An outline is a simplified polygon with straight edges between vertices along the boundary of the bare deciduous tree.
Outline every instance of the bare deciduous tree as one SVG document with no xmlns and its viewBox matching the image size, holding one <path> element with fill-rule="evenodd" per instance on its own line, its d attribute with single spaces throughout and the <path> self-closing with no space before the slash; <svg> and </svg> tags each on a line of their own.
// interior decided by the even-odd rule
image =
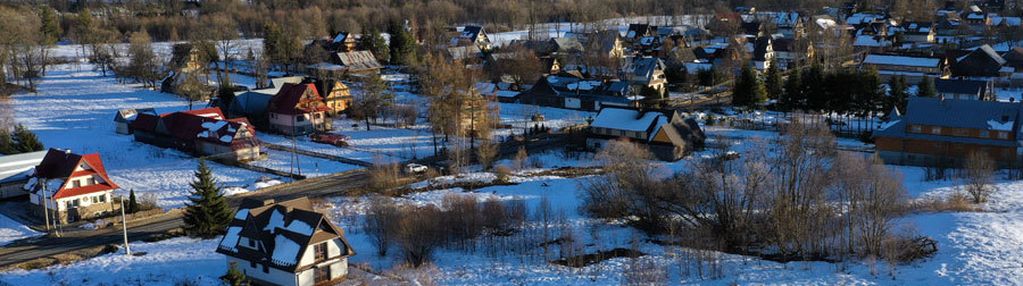
<svg viewBox="0 0 1023 286">
<path fill-rule="evenodd" d="M 991 193 L 995 191 L 993 184 L 993 175 L 996 168 L 996 164 L 986 153 L 978 152 L 971 152 L 967 157 L 964 163 L 963 177 L 965 190 L 972 198 L 974 203 L 981 203 L 986 202 Z"/>
</svg>

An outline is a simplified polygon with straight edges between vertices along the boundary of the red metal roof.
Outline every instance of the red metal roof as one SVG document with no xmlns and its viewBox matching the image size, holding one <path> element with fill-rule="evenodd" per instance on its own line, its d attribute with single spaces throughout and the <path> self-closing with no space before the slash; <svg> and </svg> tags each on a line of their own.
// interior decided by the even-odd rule
<svg viewBox="0 0 1023 286">
<path fill-rule="evenodd" d="M 286 83 L 275 96 L 271 98 L 268 109 L 268 111 L 273 113 L 294 115 L 315 112 L 323 112 L 331 110 L 323 104 L 317 104 L 312 107 L 302 107 L 306 103 L 323 102 L 323 99 L 314 84 L 310 83 L 294 84 Z M 308 89 L 311 89 L 313 96 L 306 98 L 302 98 Z"/>
<path fill-rule="evenodd" d="M 117 189 L 119 186 L 111 180 L 108 176 L 99 153 L 80 155 L 57 149 L 50 149 L 39 166 L 36 167 L 36 176 L 41 178 L 52 179 L 63 179 L 65 182 L 53 197 L 59 199 L 59 198 L 75 196 L 91 193 L 100 192 Z M 68 180 L 72 177 L 83 176 L 88 176 L 95 175 L 100 177 L 103 182 L 98 184 L 74 188 L 66 188 Z M 85 164 L 89 166 L 91 170 L 86 170 L 74 171 L 80 164 Z"/>
</svg>

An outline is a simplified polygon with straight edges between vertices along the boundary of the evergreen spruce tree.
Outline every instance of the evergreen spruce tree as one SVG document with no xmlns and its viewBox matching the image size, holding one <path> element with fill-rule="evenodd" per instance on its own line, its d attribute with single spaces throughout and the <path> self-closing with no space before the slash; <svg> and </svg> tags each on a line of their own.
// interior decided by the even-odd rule
<svg viewBox="0 0 1023 286">
<path fill-rule="evenodd" d="M 377 60 L 382 63 L 386 63 L 390 61 L 391 57 L 389 48 L 386 41 L 380 32 L 374 29 L 373 29 L 361 38 L 359 43 L 360 49 L 371 51 Z"/>
<path fill-rule="evenodd" d="M 908 91 L 908 87 L 904 76 L 899 76 L 890 78 L 888 85 L 889 87 L 888 99 L 886 102 L 884 112 L 890 112 L 893 108 L 897 108 L 904 113 L 909 94 Z"/>
<path fill-rule="evenodd" d="M 802 95 L 805 100 L 804 109 L 810 111 L 817 111 L 824 110 L 827 106 L 827 92 L 824 85 L 825 79 L 823 68 L 817 64 L 813 64 L 806 72 L 801 75 L 801 91 Z"/>
<path fill-rule="evenodd" d="M 781 97 L 784 91 L 782 78 L 779 69 L 778 69 L 776 61 L 772 60 L 770 63 L 765 76 L 764 84 L 768 99 L 777 99 Z"/>
<path fill-rule="evenodd" d="M 233 286 L 237 286 L 244 285 L 248 278 L 236 267 L 236 262 L 232 262 L 229 264 L 229 268 L 226 274 L 220 277 L 221 280 L 228 285 Z"/>
<path fill-rule="evenodd" d="M 6 128 L 0 127 L 0 154 L 14 154 L 18 153 L 16 149 L 15 145 L 12 139 L 11 134 Z"/>
<path fill-rule="evenodd" d="M 126 212 L 133 213 L 139 211 L 139 207 L 137 201 L 136 196 L 133 189 L 130 189 L 129 194 L 129 199 L 128 204 L 126 208 Z"/>
<path fill-rule="evenodd" d="M 735 80 L 733 94 L 732 105 L 737 106 L 751 107 L 756 105 L 758 103 L 763 102 L 765 98 L 764 93 L 764 88 L 762 83 L 758 78 L 756 73 L 749 64 L 744 64 L 741 71 L 740 77 Z"/>
<path fill-rule="evenodd" d="M 389 32 L 391 36 L 390 47 L 391 64 L 398 65 L 409 65 L 415 62 L 416 56 L 416 42 L 411 33 L 405 29 L 405 25 L 399 22 L 395 22 L 390 25 Z"/>
<path fill-rule="evenodd" d="M 918 83 L 917 97 L 936 97 L 937 93 L 935 89 L 934 82 L 933 78 L 929 77 L 925 77 Z"/>
<path fill-rule="evenodd" d="M 190 202 L 186 206 L 184 213 L 185 230 L 188 235 L 205 238 L 209 238 L 223 233 L 233 217 L 233 211 L 222 194 L 220 188 L 216 186 L 216 181 L 212 173 L 207 166 L 205 160 L 200 159 L 198 168 L 195 173 L 196 179 L 190 185 L 193 191 L 189 198 Z"/>
<path fill-rule="evenodd" d="M 803 108 L 804 96 L 802 92 L 801 81 L 801 72 L 799 69 L 795 69 L 790 72 L 784 83 L 784 93 L 780 100 L 780 104 L 784 110 L 789 110 Z"/>
<path fill-rule="evenodd" d="M 41 21 L 40 30 L 40 36 L 43 44 L 48 45 L 55 45 L 59 40 L 60 36 L 63 32 L 60 25 L 60 21 L 59 17 L 54 9 L 48 6 L 44 5 L 39 7 L 39 17 Z"/>
<path fill-rule="evenodd" d="M 15 150 L 19 153 L 25 153 L 37 151 L 42 151 L 44 148 L 43 144 L 39 141 L 36 135 L 22 125 L 18 124 L 15 128 L 13 136 L 13 140 L 15 144 Z"/>
<path fill-rule="evenodd" d="M 859 81 L 856 86 L 858 91 L 857 100 L 859 103 L 859 110 L 862 116 L 871 115 L 884 111 L 884 106 L 886 97 L 884 92 L 881 88 L 882 83 L 878 72 L 876 69 L 870 68 L 870 69 L 860 72 Z"/>
</svg>

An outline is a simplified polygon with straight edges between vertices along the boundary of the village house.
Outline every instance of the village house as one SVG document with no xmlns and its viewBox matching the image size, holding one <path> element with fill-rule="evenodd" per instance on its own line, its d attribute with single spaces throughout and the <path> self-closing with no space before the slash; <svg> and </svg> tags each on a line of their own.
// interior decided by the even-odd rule
<svg viewBox="0 0 1023 286">
<path fill-rule="evenodd" d="M 330 219 L 313 209 L 312 202 L 305 197 L 282 202 L 246 200 L 242 202 L 219 244 L 216 251 L 226 256 L 228 265 L 232 264 L 256 285 L 306 286 L 319 285 L 333 285 L 346 277 L 348 273 L 348 258 L 356 254 L 342 229 L 333 224 Z"/>
<path fill-rule="evenodd" d="M 595 116 L 588 129 L 587 146 L 594 150 L 606 147 L 608 140 L 626 140 L 645 145 L 659 160 L 670 161 L 676 161 L 704 145 L 705 135 L 695 120 L 683 118 L 678 112 L 645 111 L 632 109 L 616 108 L 604 108 Z"/>
<path fill-rule="evenodd" d="M 626 80 L 635 87 L 633 89 L 642 93 L 647 89 L 654 93 L 658 97 L 666 95 L 667 89 L 667 80 L 665 74 L 666 67 L 664 63 L 661 59 L 652 57 L 644 57 L 640 58 L 631 58 L 630 62 L 626 65 L 625 69 Z"/>
<path fill-rule="evenodd" d="M 35 152 L 7 155 L 0 155 L 0 199 L 5 199 L 29 194 L 24 190 L 24 186 L 31 177 L 33 168 L 41 163 L 48 151 L 39 151 Z"/>
<path fill-rule="evenodd" d="M 994 86 L 993 81 L 977 80 L 940 79 L 934 80 L 934 86 L 937 96 L 941 98 L 948 99 L 979 100 L 994 100 Z"/>
<path fill-rule="evenodd" d="M 383 67 L 376 59 L 372 52 L 368 51 L 351 51 L 349 52 L 341 52 L 333 55 L 333 60 L 335 64 L 341 66 L 347 75 L 351 75 L 378 74 Z"/>
<path fill-rule="evenodd" d="M 69 150 L 49 149 L 41 162 L 36 166 L 29 180 L 23 187 L 30 193 L 30 202 L 34 205 L 39 207 L 32 211 L 41 217 L 47 212 L 51 218 L 59 223 L 66 223 L 97 218 L 118 210 L 120 206 L 114 204 L 112 192 L 120 187 L 108 177 L 99 153 L 82 155 L 74 154 Z"/>
<path fill-rule="evenodd" d="M 353 98 L 351 94 L 348 86 L 339 80 L 324 80 L 315 80 L 314 82 L 318 91 L 322 93 L 326 106 L 330 109 L 327 113 L 330 117 L 335 117 L 344 112 L 352 105 Z"/>
<path fill-rule="evenodd" d="M 178 88 L 187 81 L 205 82 L 201 78 L 208 68 L 207 62 L 204 62 L 204 55 L 214 55 L 218 53 L 214 50 L 203 50 L 189 43 L 175 44 L 172 48 L 172 57 L 166 67 L 172 73 L 161 82 L 161 91 L 175 94 L 179 92 Z M 200 100 L 207 100 L 210 98 L 200 98 Z"/>
<path fill-rule="evenodd" d="M 285 83 L 299 84 L 305 79 L 300 76 L 294 76 L 292 77 L 283 77 L 271 79 L 271 86 L 266 88 L 256 89 L 245 91 L 236 92 L 229 107 L 227 115 L 231 118 L 246 117 L 252 123 L 261 128 L 269 128 L 267 109 L 271 98 L 278 93 Z"/>
<path fill-rule="evenodd" d="M 752 65 L 759 70 L 765 70 L 769 68 L 775 57 L 774 44 L 773 45 L 774 39 L 770 36 L 764 36 L 760 37 L 757 37 L 751 44 Z"/>
<path fill-rule="evenodd" d="M 139 114 L 137 119 L 131 124 L 135 140 L 141 142 L 167 148 L 174 148 L 191 154 L 212 156 L 216 160 L 243 162 L 266 159 L 266 154 L 260 151 L 261 142 L 256 138 L 255 128 L 244 118 L 227 119 L 218 107 L 203 109 L 175 112 L 158 115 L 144 114 Z"/>
<path fill-rule="evenodd" d="M 332 110 L 326 104 L 314 84 L 308 83 L 295 84 L 285 83 L 277 94 L 270 100 L 267 110 L 269 117 L 270 129 L 281 134 L 292 135 L 299 135 L 317 132 L 325 132 L 332 129 L 332 120 L 325 115 Z"/>
<path fill-rule="evenodd" d="M 637 106 L 643 97 L 635 96 L 630 96 L 632 90 L 628 81 L 593 79 L 585 79 L 577 75 L 570 75 L 564 72 L 561 74 L 544 76 L 528 90 L 518 95 L 520 103 L 590 111 L 595 111 L 605 106 L 617 106 L 622 107 Z"/>
<path fill-rule="evenodd" d="M 597 32 L 589 38 L 590 46 L 591 48 L 595 47 L 600 53 L 603 56 L 614 59 L 620 59 L 625 57 L 626 53 L 624 42 L 618 31 L 610 30 Z"/>
<path fill-rule="evenodd" d="M 129 135 L 133 133 L 130 127 L 131 122 L 135 120 L 135 119 L 139 113 L 145 113 L 149 114 L 154 115 L 156 114 L 155 109 L 151 108 L 142 108 L 140 109 L 129 108 L 125 109 L 120 109 L 115 115 L 114 121 L 115 123 L 115 132 L 119 134 Z"/>
<path fill-rule="evenodd" d="M 887 80 L 891 77 L 896 76 L 903 76 L 911 82 L 917 82 L 925 77 L 934 77 L 943 78 L 947 76 L 946 61 L 941 58 L 935 57 L 926 57 L 908 56 L 877 54 L 868 54 L 862 62 L 861 67 L 864 70 L 872 68 L 878 71 L 883 80 Z"/>
<path fill-rule="evenodd" d="M 357 42 L 356 36 L 352 33 L 344 32 L 339 32 L 331 39 L 329 51 L 338 52 L 350 52 L 356 50 Z"/>
<path fill-rule="evenodd" d="M 990 46 L 985 44 L 956 59 L 951 68 L 951 76 L 958 78 L 981 79 L 995 79 L 1012 73 L 1012 70 L 1007 71 L 1003 71 L 1003 67 L 1008 62 L 1003 58 Z"/>
<path fill-rule="evenodd" d="M 795 66 L 800 62 L 814 58 L 815 54 L 815 50 L 814 45 L 807 40 L 798 40 L 787 38 L 780 38 L 773 41 L 772 47 L 774 54 L 774 63 L 777 64 L 780 69 L 787 69 Z"/>
<path fill-rule="evenodd" d="M 874 139 L 878 155 L 887 163 L 906 165 L 934 166 L 939 165 L 954 166 L 958 164 L 972 152 L 980 152 L 1003 164 L 1016 164 L 1021 159 L 1017 150 L 1022 146 L 1016 141 L 1020 126 L 1021 103 L 916 97 L 910 97 L 906 114 L 891 119 L 874 132 Z"/>
<path fill-rule="evenodd" d="M 934 22 L 917 22 L 907 21 L 902 23 L 896 30 L 896 34 L 899 44 L 920 44 L 935 43 L 937 35 Z"/>
<path fill-rule="evenodd" d="M 475 45 L 481 52 L 489 52 L 492 44 L 488 36 L 483 27 L 480 26 L 468 25 L 457 30 L 458 33 L 450 40 L 450 46 L 456 46 Z"/>
</svg>

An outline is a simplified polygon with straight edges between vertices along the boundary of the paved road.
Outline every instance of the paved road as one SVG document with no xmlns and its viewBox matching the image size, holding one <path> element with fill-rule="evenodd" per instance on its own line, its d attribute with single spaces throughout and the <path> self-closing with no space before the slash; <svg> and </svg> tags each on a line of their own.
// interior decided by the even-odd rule
<svg viewBox="0 0 1023 286">
<path fill-rule="evenodd" d="M 65 233 L 64 237 L 58 238 L 45 237 L 16 242 L 13 246 L 0 248 L 0 268 L 30 260 L 97 246 L 122 243 L 121 227 L 113 227 L 91 231 L 75 231 Z M 363 186 L 368 182 L 368 174 L 365 169 L 361 169 L 320 177 L 310 178 L 286 184 L 265 188 L 258 191 L 243 194 L 229 198 L 229 203 L 236 207 L 244 198 L 260 200 L 273 199 L 280 201 L 306 196 L 313 197 L 335 196 Z M 172 211 L 166 214 L 135 222 L 129 222 L 129 240 L 134 241 L 145 240 L 183 226 L 180 211 Z M 514 156 L 520 146 L 524 145 L 533 152 L 562 145 L 567 139 L 566 135 L 546 135 L 537 140 L 531 140 L 524 143 L 508 142 L 500 146 L 500 157 Z"/>
<path fill-rule="evenodd" d="M 0 268 L 35 259 L 106 244 L 120 244 L 123 238 L 121 228 L 113 227 L 92 231 L 78 231 L 66 233 L 64 237 L 58 238 L 40 238 L 18 243 L 14 246 L 0 248 Z M 339 194 L 365 185 L 367 174 L 363 169 L 328 176 L 313 178 L 268 188 L 263 190 L 229 198 L 229 203 L 236 206 L 245 198 L 261 200 L 265 199 L 286 200 L 304 196 L 319 197 Z M 180 212 L 173 211 L 166 214 L 136 222 L 129 223 L 129 240 L 134 241 L 145 240 L 183 226 Z"/>
</svg>

